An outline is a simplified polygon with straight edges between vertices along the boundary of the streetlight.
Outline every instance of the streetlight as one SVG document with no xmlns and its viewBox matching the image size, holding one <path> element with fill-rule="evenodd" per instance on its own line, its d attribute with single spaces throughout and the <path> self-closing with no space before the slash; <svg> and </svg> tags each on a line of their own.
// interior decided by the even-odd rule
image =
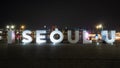
<svg viewBox="0 0 120 68">
<path fill-rule="evenodd" d="M 11 27 L 8 25 L 5 27 L 8 29 Z"/>
<path fill-rule="evenodd" d="M 101 30 L 103 30 L 103 26 L 104 25 L 100 24 L 96 26 L 97 32 L 95 37 L 96 41 L 96 44 L 99 45 L 99 39 L 98 41 L 99 37 L 98 34 L 99 34 Z M 100 31 L 97 29 L 101 29 Z"/>
<path fill-rule="evenodd" d="M 97 29 L 100 27 L 96 26 L 96 30 Z"/>
<path fill-rule="evenodd" d="M 103 26 L 104 25 L 100 24 L 96 26 L 96 29 L 102 29 L 103 31 Z"/>
<path fill-rule="evenodd" d="M 21 25 L 20 29 L 23 29 L 21 30 L 25 29 L 25 25 Z"/>
<path fill-rule="evenodd" d="M 101 24 L 99 24 L 99 28 L 103 30 L 103 25 Z"/>
<path fill-rule="evenodd" d="M 14 29 L 16 27 L 13 25 L 11 25 L 11 29 Z"/>
<path fill-rule="evenodd" d="M 12 30 L 13 29 L 14 30 L 15 29 L 15 25 L 7 25 L 6 28 L 8 30 Z"/>
</svg>

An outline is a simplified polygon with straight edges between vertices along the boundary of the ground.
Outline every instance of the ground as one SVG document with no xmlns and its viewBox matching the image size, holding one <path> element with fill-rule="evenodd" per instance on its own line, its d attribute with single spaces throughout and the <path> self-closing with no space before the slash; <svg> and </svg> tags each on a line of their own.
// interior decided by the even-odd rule
<svg viewBox="0 0 120 68">
<path fill-rule="evenodd" d="M 37 45 L 33 44 L 29 45 L 19 45 L 13 44 L 9 45 L 5 44 L 0 44 L 0 68 L 119 68 L 120 66 L 120 48 L 119 44 L 117 45 L 110 45 L 104 44 L 106 45 L 101 45 L 97 46 L 92 44 L 91 45 L 75 44 L 67 44 L 51 45 L 45 44 L 47 45 Z"/>
</svg>

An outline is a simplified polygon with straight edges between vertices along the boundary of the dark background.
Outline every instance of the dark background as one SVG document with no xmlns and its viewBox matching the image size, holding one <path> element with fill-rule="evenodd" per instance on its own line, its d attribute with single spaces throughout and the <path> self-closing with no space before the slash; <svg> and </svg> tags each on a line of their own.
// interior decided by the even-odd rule
<svg viewBox="0 0 120 68">
<path fill-rule="evenodd" d="M 62 26 L 62 27 L 66 26 L 79 27 L 89 29 L 94 29 L 96 24 L 102 23 L 105 29 L 112 29 L 119 30 L 120 14 L 119 6 L 119 2 L 117 1 L 110 1 L 106 0 L 102 1 L 103 0 L 89 1 L 79 1 L 75 0 L 71 1 L 50 1 L 46 0 L 34 1 L 14 0 L 9 1 L 5 0 L 0 2 L 0 28 L 4 28 L 8 24 L 14 24 L 18 26 L 22 24 L 25 24 L 28 29 L 39 29 L 39 27 L 43 27 L 43 25 L 51 26 L 54 25 Z M 94 45 L 90 45 L 74 44 L 67 45 L 65 44 L 53 46 L 51 45 L 47 45 L 41 46 L 31 45 L 22 46 L 24 45 L 13 45 L 1 44 L 0 42 L 0 68 L 53 68 L 51 67 L 60 68 L 119 68 L 120 66 L 120 49 L 119 44 L 111 46 L 112 45 L 102 45 L 98 46 Z"/>
<path fill-rule="evenodd" d="M 20 1 L 13 0 L 7 1 L 5 0 L 0 2 L 0 23 L 1 23 L 0 27 L 4 27 L 8 24 L 13 24 L 17 25 L 24 24 L 28 27 L 26 28 L 37 29 L 42 26 L 45 25 L 50 26 L 54 25 L 63 26 L 61 27 L 67 26 L 78 27 L 91 29 L 95 28 L 95 25 L 102 23 L 105 29 L 116 29 L 116 31 L 119 27 L 120 17 L 119 2 L 114 0 L 115 1 L 110 1 L 106 0 L 102 1 L 103 0 L 93 0 L 87 1 L 88 0 L 81 1 L 77 0 L 61 1 L 63 0 L 56 1 L 50 0 L 52 1 L 46 0 L 35 1 L 27 0 L 29 1 L 19 0 Z"/>
</svg>

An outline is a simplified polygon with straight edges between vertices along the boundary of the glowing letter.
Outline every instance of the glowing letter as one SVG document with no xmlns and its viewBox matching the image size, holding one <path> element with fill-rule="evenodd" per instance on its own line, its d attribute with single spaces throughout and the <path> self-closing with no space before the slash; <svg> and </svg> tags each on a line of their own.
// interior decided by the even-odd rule
<svg viewBox="0 0 120 68">
<path fill-rule="evenodd" d="M 45 35 L 41 35 L 46 33 L 46 30 L 37 30 L 36 33 L 36 42 L 37 44 L 46 43 L 46 40 L 43 40 L 46 38 Z"/>
<path fill-rule="evenodd" d="M 101 32 L 102 37 L 102 41 L 103 40 L 107 43 L 113 45 L 113 43 L 115 40 L 115 34 L 117 32 L 113 30 L 108 33 L 108 32 L 109 31 L 105 30 Z"/>
<path fill-rule="evenodd" d="M 92 40 L 89 40 L 89 35 L 87 31 L 83 30 L 83 44 L 87 44 L 92 43 Z"/>
<path fill-rule="evenodd" d="M 23 38 L 22 42 L 25 44 L 31 43 L 32 41 L 32 37 L 27 34 L 31 34 L 32 32 L 28 30 L 25 30 L 25 32 L 24 30 L 22 34 Z"/>
<path fill-rule="evenodd" d="M 64 36 L 63 35 L 61 31 L 59 31 L 56 27 L 55 31 L 53 31 L 50 35 L 50 39 L 54 44 L 62 42 Z M 55 39 L 54 36 L 56 34 L 60 35 L 59 36 L 59 39 Z"/>
<path fill-rule="evenodd" d="M 79 40 L 79 31 L 75 31 L 75 39 L 73 41 L 71 38 L 71 32 L 72 31 L 68 30 L 68 41 L 71 43 L 77 43 Z"/>
<path fill-rule="evenodd" d="M 8 44 L 13 44 L 11 43 L 15 42 L 15 32 L 10 30 L 11 31 L 8 31 L 7 35 L 8 33 L 7 38 L 8 42 L 7 40 Z"/>
<path fill-rule="evenodd" d="M 2 35 L 2 31 L 0 31 L 0 36 L 0 40 L 2 40 L 2 36 L 1 35 Z"/>
</svg>

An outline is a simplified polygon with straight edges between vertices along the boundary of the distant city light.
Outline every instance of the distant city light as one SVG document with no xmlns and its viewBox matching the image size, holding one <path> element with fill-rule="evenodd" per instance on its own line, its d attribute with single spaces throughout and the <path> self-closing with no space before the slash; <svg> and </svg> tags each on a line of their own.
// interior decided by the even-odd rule
<svg viewBox="0 0 120 68">
<path fill-rule="evenodd" d="M 14 29 L 16 27 L 13 25 L 11 25 L 11 28 Z"/>
<path fill-rule="evenodd" d="M 103 27 L 101 23 L 98 27 L 101 28 Z"/>
<path fill-rule="evenodd" d="M 5 27 L 8 29 L 11 27 L 8 25 Z"/>
<path fill-rule="evenodd" d="M 100 24 L 96 26 L 96 29 L 103 29 L 103 25 L 101 24 Z"/>
<path fill-rule="evenodd" d="M 15 29 L 15 25 L 7 25 L 6 28 L 8 30 L 10 30 Z"/>
<path fill-rule="evenodd" d="M 44 25 L 44 29 L 45 28 L 48 26 Z"/>
<path fill-rule="evenodd" d="M 25 29 L 25 25 L 21 25 L 20 29 L 21 27 L 21 29 Z"/>
</svg>

